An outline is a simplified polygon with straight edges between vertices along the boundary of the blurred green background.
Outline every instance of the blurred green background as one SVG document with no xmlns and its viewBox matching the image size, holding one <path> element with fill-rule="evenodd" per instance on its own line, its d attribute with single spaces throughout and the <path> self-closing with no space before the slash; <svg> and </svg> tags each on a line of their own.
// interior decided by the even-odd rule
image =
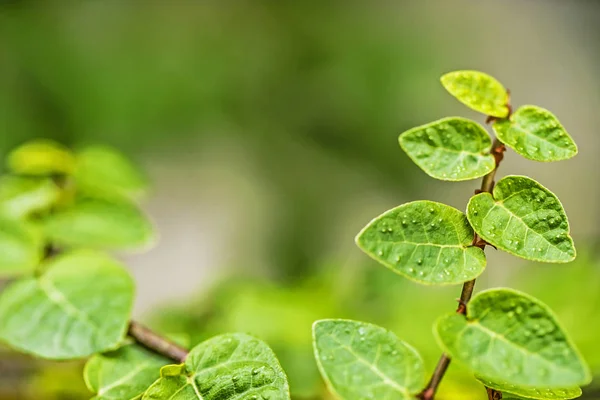
<svg viewBox="0 0 600 400">
<path fill-rule="evenodd" d="M 497 1 L 437 0 L 405 1 L 147 1 L 4 1 L 0 1 L 0 156 L 24 140 L 37 137 L 53 138 L 69 145 L 100 143 L 118 147 L 142 164 L 154 183 L 154 194 L 145 206 L 162 236 L 157 246 L 143 254 L 123 254 L 138 283 L 136 317 L 165 332 L 189 332 L 194 342 L 227 331 L 246 331 L 271 343 L 289 375 L 294 399 L 327 399 L 313 359 L 310 338 L 312 321 L 326 317 L 356 318 L 383 325 L 419 349 L 432 370 L 440 353 L 430 329 L 437 316 L 454 309 L 461 288 L 420 287 L 373 263 L 354 246 L 353 236 L 375 215 L 409 200 L 432 199 L 463 209 L 478 182 L 449 183 L 433 181 L 411 163 L 396 143 L 401 131 L 450 114 L 484 120 L 445 94 L 438 76 L 453 69 L 480 69 L 493 75 L 511 89 L 513 105 L 538 104 L 555 112 L 580 146 L 580 154 L 573 160 L 552 164 L 533 163 L 508 152 L 499 174 L 528 174 L 559 195 L 569 215 L 580 258 L 567 266 L 534 264 L 488 250 L 489 267 L 477 287 L 509 286 L 530 292 L 553 307 L 599 377 L 600 349 L 596 338 L 600 323 L 599 207 L 597 114 L 600 104 L 599 2 L 587 1 Z M 0 399 L 87 399 L 78 363 L 40 363 L 5 350 L 0 353 Z M 439 400 L 485 399 L 485 391 L 463 370 L 455 364 L 440 390 Z M 586 388 L 586 399 L 600 399 L 600 385 Z"/>
</svg>

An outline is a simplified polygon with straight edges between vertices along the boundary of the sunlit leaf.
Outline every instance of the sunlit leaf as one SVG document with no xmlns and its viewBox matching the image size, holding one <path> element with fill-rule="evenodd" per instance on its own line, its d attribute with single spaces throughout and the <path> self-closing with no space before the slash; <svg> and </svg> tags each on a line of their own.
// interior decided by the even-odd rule
<svg viewBox="0 0 600 400">
<path fill-rule="evenodd" d="M 119 249 L 136 248 L 150 245 L 154 239 L 154 232 L 152 224 L 142 212 L 134 205 L 121 201 L 114 201 L 102 199 L 92 199 L 87 198 L 79 200 L 70 207 L 53 213 L 43 220 L 43 230 L 52 243 L 62 246 L 77 246 L 107 249 Z"/>
<path fill-rule="evenodd" d="M 315 356 L 322 375 L 330 390 L 344 400 L 375 399 L 417 399 L 416 395 L 421 392 L 425 384 L 425 371 L 423 361 L 417 351 L 390 332 L 378 326 L 362 322 L 346 320 L 324 320 L 314 323 L 313 332 Z"/>
<path fill-rule="evenodd" d="M 45 178 L 35 178 L 15 176 L 5 176 L 0 181 L 0 215 L 13 218 L 22 218 L 28 216 L 33 213 L 45 211 L 57 202 L 60 195 L 60 190 L 51 179 Z"/>
<path fill-rule="evenodd" d="M 369 223 L 356 237 L 356 242 L 361 249 L 371 257 L 394 271 L 412 280 L 426 284 L 458 284 L 475 278 L 482 273 L 486 263 L 485 255 L 480 248 L 472 246 L 474 233 L 463 213 L 447 205 L 429 201 L 417 201 L 402 205 L 386 212 Z"/>
<path fill-rule="evenodd" d="M 33 271 L 40 261 L 43 254 L 43 244 L 42 237 L 36 229 L 25 222 L 0 217 L 0 277 L 7 277 L 21 275 Z"/>
<path fill-rule="evenodd" d="M 512 398 L 517 399 L 566 400 L 581 397 L 582 391 L 579 387 L 565 388 L 534 388 L 515 385 L 511 383 L 494 381 L 480 377 L 476 378 L 488 387 L 494 389 L 503 393 L 503 400 Z"/>
<path fill-rule="evenodd" d="M 95 355 L 87 362 L 84 371 L 84 376 L 87 386 L 95 395 L 94 400 L 129 400 L 139 398 L 160 376 L 160 368 L 169 364 L 170 360 L 148 351 L 136 344 L 128 344 L 114 351 Z"/>
<path fill-rule="evenodd" d="M 122 154 L 114 149 L 104 146 L 91 146 L 84 149 L 76 154 L 77 166 L 75 173 L 75 179 L 79 190 L 97 196 L 108 196 L 112 195 L 125 196 L 131 198 L 136 198 L 143 194 L 147 186 L 146 180 L 142 173 Z"/>
<path fill-rule="evenodd" d="M 73 172 L 75 165 L 75 159 L 72 153 L 65 147 L 53 141 L 42 139 L 38 139 L 27 142 L 16 148 L 8 155 L 7 162 L 10 169 L 17 174 L 34 175 L 69 174 Z"/>
<path fill-rule="evenodd" d="M 571 261 L 575 258 L 576 253 L 573 241 L 569 234 L 569 224 L 562 205 L 555 195 L 546 188 L 530 178 L 522 176 L 507 176 L 499 181 L 493 190 L 493 196 L 488 193 L 481 193 L 471 198 L 467 208 L 467 216 L 474 230 L 485 240 L 500 249 L 523 258 L 537 261 L 562 263 Z"/>
<path fill-rule="evenodd" d="M 545 162 L 565 160 L 575 156 L 578 151 L 576 144 L 555 116 L 545 109 L 535 106 L 523 106 L 513 113 L 508 120 L 501 120 L 494 122 L 493 127 L 498 139 L 524 157 L 532 160 Z"/>
<path fill-rule="evenodd" d="M 442 84 L 450 94 L 457 98 L 462 103 L 474 110 L 490 116 L 501 118 L 507 117 L 509 110 L 507 105 L 508 99 L 508 93 L 501 83 L 491 76 L 482 72 L 469 70 L 449 72 L 441 77 Z"/>
<path fill-rule="evenodd" d="M 199 400 L 208 399 L 230 400 L 239 399 L 256 399 L 285 400 L 290 399 L 287 379 L 273 352 L 264 342 L 244 334 L 226 334 L 215 337 L 200 344 L 191 350 L 185 362 L 185 368 L 174 366 L 164 367 L 161 371 L 161 377 L 143 395 L 144 400 L 157 399 Z"/>
<path fill-rule="evenodd" d="M 133 302 L 134 286 L 132 279 L 121 265 L 104 254 L 91 251 L 79 251 L 60 255 L 48 262 L 45 271 L 40 277 L 21 279 L 7 286 L 0 295 L 0 339 L 15 349 L 42 357 L 53 359 L 71 359 L 85 357 L 97 352 L 102 352 L 116 348 L 123 338 L 126 330 Z"/>
<path fill-rule="evenodd" d="M 468 305 L 467 315 L 454 314 L 443 317 L 437 322 L 436 330 L 439 341 L 444 349 L 453 359 L 471 368 L 474 373 L 490 381 L 509 382 L 514 385 L 532 388 L 553 388 L 557 389 L 587 384 L 591 379 L 590 371 L 574 346 L 561 327 L 552 311 L 540 301 L 525 294 L 507 289 L 495 289 L 482 292 L 475 296 Z"/>
<path fill-rule="evenodd" d="M 452 117 L 443 119 L 411 129 L 400 135 L 399 140 L 401 146 L 413 161 L 430 176 L 438 179 L 452 181 L 459 181 L 477 178 L 485 175 L 493 170 L 495 166 L 495 159 L 490 153 L 492 144 L 489 136 L 483 127 L 475 122 L 464 118 Z"/>
</svg>

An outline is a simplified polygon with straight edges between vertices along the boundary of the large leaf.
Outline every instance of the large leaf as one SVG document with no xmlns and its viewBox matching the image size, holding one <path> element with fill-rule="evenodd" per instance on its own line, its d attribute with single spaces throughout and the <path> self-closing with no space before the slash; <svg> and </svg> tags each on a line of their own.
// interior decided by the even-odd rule
<svg viewBox="0 0 600 400">
<path fill-rule="evenodd" d="M 98 196 L 106 196 L 115 195 L 136 198 L 143 194 L 147 186 L 146 180 L 142 173 L 123 155 L 110 147 L 102 146 L 90 146 L 77 153 L 76 157 L 77 161 L 77 167 L 75 173 L 75 178 L 78 188 L 83 192 Z"/>
<path fill-rule="evenodd" d="M 54 213 L 43 220 L 43 229 L 48 238 L 57 245 L 72 246 L 79 246 L 106 249 L 118 249 L 135 248 L 152 244 L 154 237 L 154 231 L 151 223 L 137 207 L 127 202 L 85 198 L 77 201 L 73 206 Z"/>
<path fill-rule="evenodd" d="M 315 355 L 320 371 L 330 390 L 344 400 L 375 399 L 417 399 L 416 395 L 421 392 L 425 384 L 425 373 L 423 361 L 417 351 L 385 329 L 368 323 L 346 320 L 323 320 L 315 322 L 313 329 Z"/>
<path fill-rule="evenodd" d="M 17 174 L 34 175 L 64 174 L 68 174 L 72 173 L 75 167 L 75 159 L 72 153 L 65 147 L 53 141 L 42 139 L 38 139 L 27 142 L 16 148 L 8 155 L 7 162 L 10 169 Z"/>
<path fill-rule="evenodd" d="M 474 233 L 463 213 L 447 205 L 429 201 L 417 201 L 402 205 L 386 212 L 369 223 L 356 237 L 357 245 L 370 256 L 390 269 L 412 280 L 426 284 L 458 284 L 475 278 L 482 273 L 486 263 L 485 255 L 480 248 L 472 246 Z"/>
<path fill-rule="evenodd" d="M 494 289 L 482 292 L 475 296 L 468 305 L 467 315 L 454 314 L 443 317 L 437 322 L 436 331 L 439 341 L 446 352 L 454 359 L 466 365 L 483 378 L 494 382 L 509 382 L 516 386 L 523 386 L 530 389 L 543 388 L 559 389 L 587 384 L 591 379 L 589 369 L 549 308 L 538 300 L 520 292 L 506 289 Z"/>
<path fill-rule="evenodd" d="M 494 389 L 503 393 L 503 400 L 510 398 L 520 399 L 563 400 L 573 399 L 581 396 L 582 391 L 579 387 L 563 388 L 534 388 L 515 385 L 511 383 L 494 381 L 481 377 L 476 378 L 488 387 Z"/>
<path fill-rule="evenodd" d="M 287 379 L 273 352 L 264 342 L 244 334 L 226 334 L 215 337 L 200 344 L 191 350 L 183 366 L 166 366 L 161 371 L 161 377 L 145 392 L 143 400 L 158 399 L 197 400 L 224 400 L 245 399 L 286 400 L 290 398 Z"/>
<path fill-rule="evenodd" d="M 493 127 L 498 139 L 524 157 L 532 160 L 546 162 L 563 160 L 568 159 L 576 155 L 578 151 L 576 144 L 555 116 L 547 110 L 536 106 L 529 105 L 521 107 L 507 119 L 494 122 Z"/>
<path fill-rule="evenodd" d="M 467 216 L 473 228 L 484 240 L 500 249 L 523 258 L 537 261 L 562 263 L 571 261 L 575 258 L 576 253 L 573 241 L 569 234 L 569 223 L 561 203 L 555 195 L 537 182 L 527 177 L 521 176 L 507 176 L 499 181 L 493 190 L 493 196 L 489 193 L 481 193 L 471 198 L 467 208 Z"/>
<path fill-rule="evenodd" d="M 16 349 L 42 357 L 54 359 L 70 359 L 86 357 L 94 353 L 115 349 L 123 338 L 126 330 L 133 302 L 134 286 L 132 279 L 120 264 L 103 254 L 90 251 L 79 251 L 64 254 L 50 260 L 46 266 L 46 271 L 40 277 L 23 279 L 10 284 L 0 295 L 0 339 Z"/>
<path fill-rule="evenodd" d="M 40 261 L 43 254 L 43 242 L 41 236 L 37 230 L 24 221 L 19 221 L 0 217 L 0 277 L 15 276 L 33 271 Z"/>
<path fill-rule="evenodd" d="M 170 360 L 150 352 L 136 344 L 128 344 L 114 351 L 95 355 L 87 362 L 84 371 L 84 377 L 89 390 L 96 394 L 94 400 L 129 400 L 139 398 L 160 376 L 160 368 L 168 364 Z"/>
<path fill-rule="evenodd" d="M 508 115 L 509 111 L 507 104 L 508 100 L 508 93 L 501 83 L 491 76 L 482 72 L 469 70 L 449 72 L 441 77 L 441 82 L 447 91 L 468 107 L 476 111 L 492 116 L 500 118 L 504 118 Z"/>
<path fill-rule="evenodd" d="M 495 169 L 495 159 L 490 153 L 492 143 L 490 137 L 482 126 L 475 122 L 464 118 L 452 117 L 443 119 L 411 129 L 400 135 L 399 140 L 401 146 L 413 161 L 430 176 L 441 180 L 456 181 L 468 180 L 483 176 Z"/>
<path fill-rule="evenodd" d="M 0 181 L 0 214 L 12 218 L 22 218 L 28 216 L 33 213 L 42 212 L 46 210 L 56 203 L 60 195 L 60 190 L 52 180 L 47 178 L 34 178 L 15 176 L 5 176 Z"/>
</svg>

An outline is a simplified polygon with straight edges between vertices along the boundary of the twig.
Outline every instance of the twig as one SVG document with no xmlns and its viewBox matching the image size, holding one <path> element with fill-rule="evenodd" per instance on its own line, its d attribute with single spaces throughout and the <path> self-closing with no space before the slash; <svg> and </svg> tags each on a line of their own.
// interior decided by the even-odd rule
<svg viewBox="0 0 600 400">
<path fill-rule="evenodd" d="M 135 321 L 131 321 L 129 326 L 128 333 L 136 342 L 151 351 L 179 363 L 183 363 L 188 355 L 188 351 L 184 348 L 163 337 L 160 336 L 148 328 Z"/>
</svg>

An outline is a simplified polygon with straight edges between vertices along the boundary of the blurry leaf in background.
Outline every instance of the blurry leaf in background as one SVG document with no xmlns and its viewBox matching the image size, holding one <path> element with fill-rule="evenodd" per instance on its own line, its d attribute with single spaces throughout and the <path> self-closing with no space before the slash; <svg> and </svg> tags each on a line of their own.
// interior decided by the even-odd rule
<svg viewBox="0 0 600 400">
<path fill-rule="evenodd" d="M 43 178 L 21 177 L 8 175 L 0 178 L 0 215 L 19 219 L 29 216 L 34 213 L 38 213 L 43 212 L 50 208 L 58 199 L 60 195 L 60 190 L 52 180 L 48 178 Z"/>
<path fill-rule="evenodd" d="M 75 160 L 73 154 L 65 147 L 51 140 L 38 139 L 25 143 L 10 152 L 7 158 L 7 162 L 10 169 L 17 174 L 31 175 L 71 174 L 75 168 Z"/>
<path fill-rule="evenodd" d="M 507 104 L 509 99 L 508 93 L 501 83 L 491 76 L 483 72 L 466 70 L 464 71 L 456 71 L 445 74 L 441 78 L 441 83 L 447 91 L 461 102 L 470 108 L 483 114 L 500 118 L 504 118 L 508 115 L 509 111 Z"/>
<path fill-rule="evenodd" d="M 0 216 L 0 278 L 22 275 L 32 272 L 42 258 L 43 252 L 43 242 L 41 234 L 36 228 L 27 222 L 8 219 Z"/>
</svg>

